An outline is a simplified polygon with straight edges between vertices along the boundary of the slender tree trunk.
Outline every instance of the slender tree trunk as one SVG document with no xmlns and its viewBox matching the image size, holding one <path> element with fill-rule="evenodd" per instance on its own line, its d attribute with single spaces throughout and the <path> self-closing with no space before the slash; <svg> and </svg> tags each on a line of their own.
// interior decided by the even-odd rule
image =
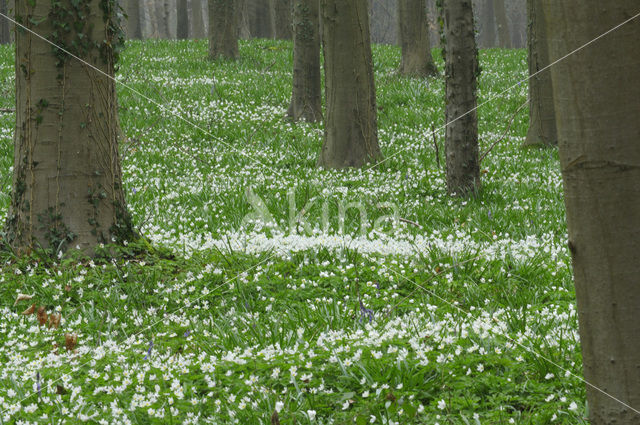
<svg viewBox="0 0 640 425">
<path fill-rule="evenodd" d="M 429 34 L 425 0 L 398 0 L 399 37 L 401 46 L 402 54 L 401 63 L 399 72 L 403 75 L 422 77 L 432 76 L 437 74 L 437 69 L 431 55 L 431 44 Z"/>
<path fill-rule="evenodd" d="M 274 33 L 273 24 L 274 20 L 272 15 L 273 11 L 271 4 L 271 0 L 247 0 L 249 8 L 248 10 L 250 14 L 251 21 L 251 36 L 255 38 L 274 38 Z"/>
<path fill-rule="evenodd" d="M 524 146 L 541 145 L 553 146 L 557 144 L 556 119 L 555 114 L 551 76 L 550 70 L 546 70 L 529 79 L 530 123 Z M 529 27 L 528 37 L 529 67 L 530 76 L 535 74 L 549 64 L 549 56 L 546 31 L 545 18 L 542 10 L 540 0 L 527 0 Z"/>
<path fill-rule="evenodd" d="M 126 26 L 126 34 L 129 39 L 141 39 L 142 37 L 140 17 L 140 5 L 138 1 L 134 0 L 127 0 L 124 9 L 127 15 Z"/>
<path fill-rule="evenodd" d="M 295 121 L 302 120 L 313 122 L 322 120 L 321 97 L 320 45 L 319 30 L 319 7 L 318 0 L 294 0 L 294 15 L 293 19 L 294 33 L 294 54 L 293 87 L 291 103 L 287 114 Z"/>
<path fill-rule="evenodd" d="M 209 57 L 212 59 L 224 58 L 222 59 L 236 59 L 239 53 L 238 38 L 238 12 L 236 0 L 209 0 Z"/>
<path fill-rule="evenodd" d="M 511 40 L 509 27 L 507 17 L 505 5 L 505 0 L 493 0 L 493 7 L 495 14 L 495 18 L 497 26 L 498 32 L 498 42 L 500 47 L 505 48 L 511 48 Z"/>
<path fill-rule="evenodd" d="M 7 242 L 18 252 L 25 253 L 39 246 L 57 251 L 77 246 L 89 255 L 98 244 L 126 240 L 134 236 L 125 204 L 118 151 L 118 130 L 117 101 L 114 81 L 69 56 L 56 55 L 50 45 L 26 31 L 18 31 L 16 46 L 16 121 L 12 199 L 6 225 Z M 69 0 L 54 5 L 48 1 L 29 2 L 16 1 L 16 15 L 28 27 L 110 75 L 114 73 L 114 46 L 119 44 L 112 26 L 117 25 L 115 8 L 104 9 L 100 0 L 87 1 L 73 7 Z M 69 31 L 62 39 L 58 36 L 49 15 L 64 16 L 59 9 L 65 9 Z"/>
<path fill-rule="evenodd" d="M 640 67 L 640 23 L 637 18 L 551 68 L 558 133 L 560 161 L 563 178 L 570 250 L 572 254 L 584 372 L 589 406 L 590 423 L 594 425 L 628 425 L 640 423 L 640 319 L 640 157 L 640 82 L 636 72 Z M 639 12 L 637 0 L 621 0 L 609 3 L 598 0 L 542 0 L 547 29 L 550 58 L 556 60 L 630 18 Z"/>
<path fill-rule="evenodd" d="M 496 46 L 496 24 L 493 3 L 494 0 L 482 0 L 481 17 L 481 21 L 480 44 L 482 48 L 492 48 Z"/>
<path fill-rule="evenodd" d="M 283 40 L 291 40 L 293 32 L 292 21 L 292 0 L 272 0 L 274 8 L 275 30 L 275 38 Z"/>
<path fill-rule="evenodd" d="M 477 115 L 475 110 L 477 103 L 476 93 L 477 87 L 477 76 L 479 72 L 478 56 L 475 38 L 473 10 L 471 0 L 444 0 L 444 6 L 446 49 L 445 55 L 446 63 L 446 122 L 450 123 L 446 128 L 446 161 L 447 189 L 450 194 L 467 195 L 476 191 L 480 185 Z"/>
<path fill-rule="evenodd" d="M 381 158 L 377 132 L 376 99 L 367 7 L 367 0 L 321 0 L 321 12 L 323 27 L 324 58 L 327 112 L 325 130 L 325 138 L 319 158 L 319 165 L 328 168 L 360 167 Z"/>
<path fill-rule="evenodd" d="M 193 33 L 193 37 L 196 39 L 202 39 L 206 38 L 204 19 L 203 13 L 202 0 L 191 0 L 192 4 L 192 11 Z"/>
<path fill-rule="evenodd" d="M 189 39 L 189 23 L 188 8 L 188 4 L 187 0 L 177 0 L 177 24 L 176 31 L 177 39 Z"/>
<path fill-rule="evenodd" d="M 11 42 L 10 25 L 10 21 L 3 17 L 0 17 L 0 44 L 8 44 Z M 5 15 L 9 15 L 8 0 L 0 0 L 0 12 Z"/>
</svg>

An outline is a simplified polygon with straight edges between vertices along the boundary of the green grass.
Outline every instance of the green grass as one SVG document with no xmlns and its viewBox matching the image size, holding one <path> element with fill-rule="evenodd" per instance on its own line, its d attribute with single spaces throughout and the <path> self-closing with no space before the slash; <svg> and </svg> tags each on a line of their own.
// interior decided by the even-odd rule
<svg viewBox="0 0 640 425">
<path fill-rule="evenodd" d="M 381 146 L 387 162 L 365 170 L 329 171 L 314 167 L 322 140 L 322 125 L 291 123 L 283 119 L 290 95 L 291 52 L 289 43 L 262 40 L 242 43 L 239 62 L 208 62 L 204 42 L 133 41 L 124 52 L 118 80 L 165 107 L 167 111 L 119 85 L 121 125 L 128 139 L 122 142 L 123 166 L 129 206 L 144 235 L 160 250 L 125 247 L 121 259 L 17 259 L 5 253 L 0 280 L 0 423 L 79 423 L 214 423 L 267 424 L 276 409 L 282 423 L 510 424 L 585 423 L 584 385 L 566 370 L 581 376 L 581 362 L 557 154 L 554 150 L 520 149 L 528 124 L 526 110 L 517 116 L 508 137 L 484 159 L 482 190 L 474 199 L 453 199 L 446 195 L 444 170 L 437 168 L 430 128 L 443 126 L 443 79 L 421 80 L 396 76 L 400 53 L 396 47 L 374 46 Z M 482 152 L 501 136 L 515 110 L 526 100 L 526 55 L 525 51 L 481 51 L 480 102 L 499 96 L 478 110 Z M 8 209 L 14 113 L 0 115 L 0 220 Z M 0 108 L 13 106 L 13 55 L 8 46 L 0 50 Z M 20 315 L 32 302 L 63 315 L 60 329 L 39 327 L 35 316 Z M 273 221 L 259 224 L 245 218 L 263 204 Z M 74 352 L 64 349 L 66 333 L 79 335 Z M 301 222 L 290 222 L 290 208 L 298 215 L 306 204 Z M 34 295 L 32 300 L 13 304 L 19 293 Z M 436 135 L 443 152 L 443 130 Z"/>
</svg>

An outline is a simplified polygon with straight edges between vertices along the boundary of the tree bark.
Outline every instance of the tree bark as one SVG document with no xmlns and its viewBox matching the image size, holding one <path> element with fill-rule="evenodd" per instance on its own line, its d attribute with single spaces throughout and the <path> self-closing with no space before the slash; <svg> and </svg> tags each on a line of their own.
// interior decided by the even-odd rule
<svg viewBox="0 0 640 425">
<path fill-rule="evenodd" d="M 480 44 L 482 48 L 492 48 L 496 46 L 496 24 L 493 3 L 494 0 L 482 0 L 481 17 Z"/>
<path fill-rule="evenodd" d="M 321 94 L 320 48 L 319 25 L 319 7 L 318 0 L 294 0 L 294 15 L 293 19 L 294 35 L 294 55 L 293 86 L 291 103 L 287 115 L 295 121 L 302 120 L 313 122 L 322 121 Z"/>
<path fill-rule="evenodd" d="M 167 22 L 168 21 L 166 5 L 164 0 L 160 0 L 155 2 L 156 10 L 156 14 L 157 34 L 158 32 L 157 38 L 164 39 L 169 38 L 169 34 Z"/>
<path fill-rule="evenodd" d="M 437 70 L 431 54 L 431 46 L 425 0 L 398 0 L 398 10 L 399 36 L 402 54 L 399 73 L 408 76 L 425 77 L 433 76 L 437 74 Z"/>
<path fill-rule="evenodd" d="M 135 236 L 128 215 L 123 191 L 117 139 L 118 131 L 117 101 L 114 81 L 77 60 L 52 50 L 51 45 L 26 31 L 17 31 L 16 52 L 16 120 L 12 198 L 5 230 L 6 240 L 18 253 L 26 253 L 37 247 L 59 251 L 76 246 L 89 255 L 98 244 L 131 239 Z M 68 0 L 56 5 L 47 1 L 31 2 L 16 1 L 16 15 L 27 27 L 78 56 L 109 75 L 114 75 L 114 46 L 118 44 L 115 28 L 117 24 L 115 6 L 105 9 L 100 0 L 87 1 L 75 6 Z M 65 21 L 69 31 L 61 38 L 49 16 L 57 16 L 57 26 Z"/>
<path fill-rule="evenodd" d="M 236 0 L 209 0 L 209 57 L 212 59 L 235 59 L 239 56 L 238 35 L 238 10 Z"/>
<path fill-rule="evenodd" d="M 0 44 L 7 44 L 11 43 L 10 27 L 11 25 L 10 21 L 3 17 L 0 17 Z M 0 0 L 0 12 L 5 15 L 9 16 L 8 0 Z"/>
<path fill-rule="evenodd" d="M 125 11 L 127 15 L 126 24 L 126 34 L 129 39 L 141 39 L 142 37 L 140 15 L 140 5 L 137 1 L 133 0 L 126 0 Z"/>
<path fill-rule="evenodd" d="M 640 274 L 640 81 L 637 75 L 640 64 L 640 22 L 637 18 L 551 68 L 558 135 L 558 145 L 563 178 L 570 252 L 572 256 L 585 380 L 590 383 L 587 387 L 590 421 L 594 425 L 622 425 L 639 423 L 640 398 Z M 634 0 L 621 0 L 609 3 L 598 0 L 542 0 L 547 29 L 550 58 L 553 62 L 638 13 L 638 2 Z M 612 397 L 626 403 L 631 409 Z"/>
<path fill-rule="evenodd" d="M 443 8 L 446 44 L 445 50 L 446 98 L 446 122 L 450 123 L 446 128 L 446 163 L 447 189 L 450 194 L 465 196 L 478 190 L 480 185 L 478 134 L 476 105 L 477 76 L 479 72 L 478 55 L 475 38 L 473 10 L 471 0 L 444 0 Z"/>
<path fill-rule="evenodd" d="M 556 120 L 554 107 L 553 90 L 550 70 L 546 70 L 529 79 L 529 100 L 530 110 L 529 114 L 530 122 L 528 132 L 523 146 L 541 145 L 552 146 L 557 144 Z M 527 0 L 529 26 L 528 30 L 529 76 L 534 75 L 549 65 L 549 57 L 545 19 L 541 6 L 540 0 Z"/>
<path fill-rule="evenodd" d="M 189 39 L 189 23 L 188 8 L 188 4 L 187 0 L 177 0 L 177 20 L 176 33 L 177 39 Z"/>
<path fill-rule="evenodd" d="M 202 0 L 191 0 L 192 4 L 192 12 L 193 34 L 194 39 L 202 39 L 206 38 L 204 19 L 203 13 Z"/>
<path fill-rule="evenodd" d="M 282 40 L 291 40 L 293 35 L 292 16 L 292 0 L 272 0 L 274 10 L 273 12 L 275 23 L 274 27 L 275 31 L 275 38 Z"/>
<path fill-rule="evenodd" d="M 272 13 L 271 0 L 246 0 L 250 19 L 251 36 L 255 38 L 274 38 L 274 32 L 273 25 L 274 21 Z"/>
<path fill-rule="evenodd" d="M 506 48 L 511 48 L 511 41 L 510 32 L 509 28 L 504 0 L 493 0 L 493 7 L 495 14 L 495 21 L 497 25 L 498 35 L 498 41 L 499 47 Z"/>
<path fill-rule="evenodd" d="M 367 0 L 321 0 L 321 16 L 323 24 L 323 34 L 326 102 L 327 108 L 324 143 L 319 158 L 319 165 L 329 168 L 359 167 L 382 158 L 378 143 L 376 99 L 367 7 Z"/>
</svg>

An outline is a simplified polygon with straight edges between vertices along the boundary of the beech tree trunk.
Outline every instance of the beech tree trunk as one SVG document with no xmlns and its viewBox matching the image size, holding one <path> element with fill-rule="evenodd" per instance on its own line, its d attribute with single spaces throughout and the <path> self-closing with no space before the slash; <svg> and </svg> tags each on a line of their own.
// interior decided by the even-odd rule
<svg viewBox="0 0 640 425">
<path fill-rule="evenodd" d="M 251 36 L 255 38 L 274 38 L 274 30 L 273 26 L 274 22 L 273 15 L 273 10 L 271 6 L 271 0 L 246 0 L 250 19 Z"/>
<path fill-rule="evenodd" d="M 157 31 L 157 38 L 164 39 L 169 38 L 168 19 L 168 11 L 166 6 L 166 0 L 160 0 L 155 3 L 156 9 Z"/>
<path fill-rule="evenodd" d="M 478 55 L 475 38 L 473 10 L 471 0 L 444 0 L 443 8 L 446 44 L 445 50 L 446 98 L 446 122 L 450 123 L 446 128 L 446 163 L 447 189 L 450 194 L 465 196 L 478 190 L 480 185 L 478 135 L 476 105 L 477 76 L 479 72 Z"/>
<path fill-rule="evenodd" d="M 437 74 L 437 70 L 431 54 L 431 46 L 425 0 L 398 0 L 399 36 L 402 54 L 400 69 L 399 70 L 400 74 L 409 76 L 424 77 L 432 76 Z"/>
<path fill-rule="evenodd" d="M 140 8 L 141 6 L 138 1 L 134 0 L 126 0 L 125 11 L 127 15 L 126 26 L 126 34 L 129 39 L 141 39 L 142 37 L 141 25 L 140 16 Z"/>
<path fill-rule="evenodd" d="M 238 29 L 239 15 L 236 0 L 209 0 L 209 57 L 212 59 L 235 59 L 239 56 L 238 33 Z"/>
<path fill-rule="evenodd" d="M 3 17 L 0 17 L 0 44 L 9 44 L 11 41 L 10 29 L 11 25 L 10 21 Z M 9 0 L 0 0 L 0 12 L 5 15 L 9 16 L 9 11 L 8 4 Z"/>
<path fill-rule="evenodd" d="M 480 44 L 482 48 L 492 48 L 496 46 L 496 24 L 493 3 L 494 0 L 482 0 L 481 17 L 481 23 Z"/>
<path fill-rule="evenodd" d="M 188 8 L 188 4 L 187 0 L 177 0 L 177 15 L 176 38 L 179 39 L 189 39 L 189 25 Z"/>
<path fill-rule="evenodd" d="M 272 0 L 274 8 L 275 30 L 275 38 L 283 40 L 291 40 L 293 35 L 292 16 L 292 0 Z"/>
<path fill-rule="evenodd" d="M 530 123 L 524 146 L 541 145 L 551 146 L 557 144 L 556 121 L 550 68 L 529 79 L 529 89 L 530 109 L 529 113 Z M 527 0 L 528 16 L 529 23 L 528 30 L 529 76 L 533 75 L 550 64 L 549 57 L 545 19 L 541 6 L 540 0 Z"/>
<path fill-rule="evenodd" d="M 322 120 L 321 97 L 320 45 L 319 28 L 319 7 L 318 0 L 294 0 L 294 15 L 293 19 L 294 35 L 294 55 L 293 86 L 291 103 L 287 115 L 295 121 L 302 120 L 313 122 Z"/>
<path fill-rule="evenodd" d="M 192 17 L 193 37 L 196 39 L 202 39 L 206 38 L 205 26 L 204 21 L 202 0 L 191 0 L 192 8 Z"/>
<path fill-rule="evenodd" d="M 640 81 L 637 74 L 640 64 L 640 22 L 637 18 L 551 68 L 558 135 L 558 145 L 563 178 L 570 252 L 572 256 L 585 380 L 591 384 L 586 387 L 591 425 L 628 425 L 640 423 L 640 322 L 640 151 Z M 634 0 L 603 2 L 599 0 L 542 0 L 547 30 L 550 60 L 556 60 L 597 37 L 638 13 L 638 2 Z"/>
<path fill-rule="evenodd" d="M 495 21 L 497 25 L 498 35 L 498 41 L 499 47 L 506 48 L 511 48 L 511 40 L 509 27 L 507 17 L 505 5 L 505 0 L 493 0 L 493 7 L 495 15 Z"/>
<path fill-rule="evenodd" d="M 134 234 L 125 203 L 118 150 L 118 128 L 115 82 L 73 58 L 53 52 L 51 45 L 26 31 L 17 31 L 16 50 L 16 120 L 12 198 L 5 230 L 7 241 L 18 253 L 25 253 L 40 247 L 56 252 L 77 246 L 89 255 L 98 244 L 132 239 Z M 58 44 L 109 75 L 114 75 L 114 48 L 119 42 L 115 30 L 117 23 L 115 3 L 107 2 L 108 8 L 99 0 L 87 1 L 73 7 L 71 0 L 67 0 L 55 5 L 48 1 L 29 2 L 16 1 L 16 15 L 27 27 Z M 63 38 L 57 33 L 50 15 L 64 16 L 59 9 L 66 10 L 69 30 Z"/>
<path fill-rule="evenodd" d="M 319 165 L 329 168 L 359 167 L 382 158 L 378 143 L 376 99 L 367 7 L 367 0 L 321 0 L 321 10 L 323 29 L 326 106 L 327 110 L 325 129 L 325 137 L 319 159 Z"/>
</svg>

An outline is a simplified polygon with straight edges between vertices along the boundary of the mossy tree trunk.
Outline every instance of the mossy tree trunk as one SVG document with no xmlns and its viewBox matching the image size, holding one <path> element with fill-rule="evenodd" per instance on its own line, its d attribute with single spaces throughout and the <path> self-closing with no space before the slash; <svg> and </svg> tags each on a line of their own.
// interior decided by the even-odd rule
<svg viewBox="0 0 640 425">
<path fill-rule="evenodd" d="M 275 22 L 274 27 L 276 39 L 285 40 L 291 40 L 293 36 L 292 15 L 292 0 L 272 0 L 274 9 L 273 13 Z"/>
<path fill-rule="evenodd" d="M 189 23 L 188 4 L 187 0 L 177 0 L 177 20 L 176 33 L 177 39 L 189 39 Z"/>
<path fill-rule="evenodd" d="M 98 244 L 126 240 L 135 237 L 127 211 L 123 189 L 117 139 L 118 131 L 117 101 L 114 81 L 89 66 L 59 51 L 54 51 L 51 45 L 25 30 L 18 30 L 16 42 L 16 120 L 12 198 L 5 230 L 6 241 L 20 254 L 39 247 L 56 251 L 78 246 L 84 252 L 90 255 Z M 50 1 L 16 2 L 16 19 L 25 26 L 68 50 L 110 76 L 114 75 L 114 46 L 122 44 L 116 14 L 117 1 L 85 0 L 78 3 L 67 0 L 53 6 Z"/>
<path fill-rule="evenodd" d="M 319 0 L 294 0 L 294 16 L 293 20 L 294 34 L 294 53 L 293 86 L 291 103 L 287 115 L 295 121 L 301 120 L 313 122 L 322 120 L 321 91 L 320 48 L 319 25 Z"/>
<path fill-rule="evenodd" d="M 529 94 L 530 104 L 529 116 L 530 122 L 524 146 L 541 145 L 552 146 L 557 144 L 557 135 L 552 83 L 550 69 L 536 74 L 550 64 L 547 40 L 545 18 L 541 6 L 540 0 L 527 0 L 528 18 L 528 53 L 529 75 L 535 75 L 529 79 Z"/>
<path fill-rule="evenodd" d="M 378 145 L 376 99 L 370 38 L 367 0 L 321 0 L 321 13 L 323 32 L 326 108 L 325 137 L 319 159 L 319 165 L 328 168 L 360 167 L 381 158 L 381 153 Z"/>
<path fill-rule="evenodd" d="M 563 179 L 570 252 L 572 256 L 584 374 L 591 425 L 628 425 L 640 423 L 640 416 L 629 407 L 640 409 L 640 242 L 640 83 L 637 72 L 640 68 L 640 21 L 636 18 L 586 48 L 551 67 L 557 125 L 560 162 Z M 638 0 L 619 0 L 615 2 L 604 2 L 600 0 L 542 1 L 547 31 L 550 60 L 554 61 L 589 42 L 638 13 Z"/>
<path fill-rule="evenodd" d="M 433 76 L 437 74 L 437 69 L 431 54 L 431 46 L 425 0 L 398 0 L 399 39 L 402 53 L 400 69 L 399 70 L 400 74 L 408 76 L 425 77 Z"/>
<path fill-rule="evenodd" d="M 476 191 L 480 186 L 478 132 L 476 107 L 477 76 L 479 72 L 478 55 L 475 38 L 473 10 L 471 0 L 444 0 L 443 8 L 446 44 L 445 50 L 446 98 L 446 120 L 449 124 L 446 128 L 446 165 L 447 187 L 449 193 L 464 196 Z"/>
<path fill-rule="evenodd" d="M 239 28 L 239 13 L 237 0 L 209 0 L 209 57 L 212 59 L 236 59 L 239 54 L 238 36 Z"/>
</svg>

